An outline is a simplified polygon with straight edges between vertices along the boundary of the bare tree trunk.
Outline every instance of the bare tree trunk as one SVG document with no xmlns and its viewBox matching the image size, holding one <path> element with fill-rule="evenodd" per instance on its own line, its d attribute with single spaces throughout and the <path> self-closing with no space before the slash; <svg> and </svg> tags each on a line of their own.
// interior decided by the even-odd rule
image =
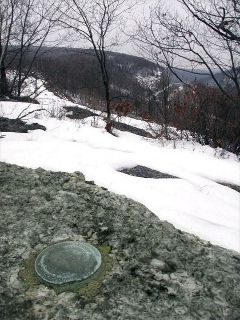
<svg viewBox="0 0 240 320">
<path fill-rule="evenodd" d="M 107 116 L 106 121 L 106 126 L 105 128 L 107 132 L 112 133 L 112 129 L 111 112 L 110 99 L 109 84 L 107 83 L 104 84 L 105 88 L 105 91 L 106 105 Z"/>
<path fill-rule="evenodd" d="M 1 59 L 0 70 L 0 98 L 6 96 L 8 93 L 8 87 L 7 82 L 6 69 L 4 63 L 3 59 L 2 61 Z M 0 56 L 2 56 L 2 47 L 0 43 Z"/>
<path fill-rule="evenodd" d="M 8 93 L 8 88 L 7 81 L 6 70 L 4 65 L 3 63 L 0 67 L 0 98 L 6 96 Z"/>
</svg>

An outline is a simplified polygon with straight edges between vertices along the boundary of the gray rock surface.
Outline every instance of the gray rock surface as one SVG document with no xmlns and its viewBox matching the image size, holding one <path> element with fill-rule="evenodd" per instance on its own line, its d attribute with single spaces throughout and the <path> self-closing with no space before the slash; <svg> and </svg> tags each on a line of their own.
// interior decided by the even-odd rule
<svg viewBox="0 0 240 320">
<path fill-rule="evenodd" d="M 177 178 L 177 177 L 164 173 L 152 169 L 144 166 L 137 165 L 137 166 L 130 168 L 123 168 L 118 171 L 132 176 L 133 176 L 145 178 L 161 179 L 172 178 Z"/>
<path fill-rule="evenodd" d="M 46 130 L 46 127 L 42 126 L 37 123 L 28 124 L 20 119 L 11 119 L 3 117 L 0 117 L 0 131 L 5 132 L 15 132 L 26 133 L 30 130 Z"/>
<path fill-rule="evenodd" d="M 98 116 L 98 114 L 91 111 L 87 109 L 84 109 L 77 106 L 65 106 L 67 107 L 63 107 L 67 112 L 66 116 L 71 119 L 82 119 L 93 116 Z M 69 113 L 70 111 L 70 115 Z"/>
<path fill-rule="evenodd" d="M 98 116 L 98 114 L 86 109 L 76 106 L 70 107 L 68 106 L 63 108 L 67 111 L 67 115 L 66 116 L 71 119 L 82 119 L 93 116 Z M 117 121 L 112 121 L 112 124 L 113 128 L 114 128 L 121 131 L 127 131 L 141 136 L 149 138 L 153 136 L 148 132 L 142 129 Z M 71 112 L 71 114 L 68 113 Z"/>
<path fill-rule="evenodd" d="M 105 319 L 134 320 L 195 320 L 240 320 L 240 254 L 218 247 L 175 229 L 171 224 L 161 221 L 142 205 L 124 197 L 113 194 L 102 188 L 85 182 L 82 174 L 54 173 L 40 169 L 32 170 L 0 163 L 0 256 L 0 320 L 32 320 L 36 319 L 45 320 L 101 320 Z M 65 291 L 59 294 L 53 289 L 41 284 L 27 284 L 22 278 L 19 273 L 30 256 L 51 244 L 63 240 L 84 240 L 96 246 L 106 246 L 111 247 L 112 266 L 110 271 L 106 274 L 96 295 L 89 298 L 83 294 Z"/>
<path fill-rule="evenodd" d="M 234 190 L 240 193 L 240 186 L 238 185 L 231 184 L 227 183 L 223 183 L 219 182 L 221 184 Z"/>
<path fill-rule="evenodd" d="M 148 132 L 146 130 L 135 127 L 125 123 L 116 121 L 112 121 L 113 128 L 114 128 L 121 131 L 126 131 L 143 137 L 150 138 L 153 136 Z"/>
</svg>

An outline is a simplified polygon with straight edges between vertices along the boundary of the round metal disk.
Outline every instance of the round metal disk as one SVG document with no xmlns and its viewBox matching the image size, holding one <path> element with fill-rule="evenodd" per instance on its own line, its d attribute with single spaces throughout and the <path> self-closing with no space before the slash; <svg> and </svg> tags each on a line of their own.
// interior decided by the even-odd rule
<svg viewBox="0 0 240 320">
<path fill-rule="evenodd" d="M 52 245 L 47 248 L 40 253 L 37 257 L 35 263 L 35 268 L 36 272 L 40 278 L 49 283 L 54 284 L 64 284 L 70 282 L 83 280 L 87 278 L 93 274 L 98 270 L 100 266 L 102 261 L 100 252 L 96 248 L 89 244 L 84 242 L 68 241 Z"/>
</svg>

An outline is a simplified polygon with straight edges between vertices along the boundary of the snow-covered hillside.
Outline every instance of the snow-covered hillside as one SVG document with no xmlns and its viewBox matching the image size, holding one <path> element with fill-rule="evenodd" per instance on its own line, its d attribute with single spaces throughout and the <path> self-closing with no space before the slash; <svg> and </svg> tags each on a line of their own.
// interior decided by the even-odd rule
<svg viewBox="0 0 240 320">
<path fill-rule="evenodd" d="M 0 116 L 15 118 L 25 109 L 25 113 L 39 109 L 43 107 L 49 111 L 39 111 L 29 114 L 26 118 L 29 123 L 36 122 L 46 127 L 47 131 L 37 130 L 26 133 L 2 133 L 5 137 L 0 140 L 0 161 L 11 163 L 31 168 L 41 167 L 48 170 L 69 172 L 80 171 L 84 174 L 87 180 L 93 180 L 96 184 L 103 186 L 116 193 L 124 195 L 142 203 L 163 220 L 167 220 L 180 229 L 196 235 L 215 244 L 231 249 L 240 251 L 240 200 L 238 192 L 217 183 L 222 182 L 240 185 L 240 170 L 239 163 L 234 155 L 227 153 L 228 158 L 223 159 L 217 157 L 216 150 L 188 142 L 183 143 L 176 141 L 174 147 L 171 142 L 162 144 L 159 140 L 141 137 L 127 132 L 115 131 L 117 136 L 109 135 L 104 128 L 105 124 L 100 117 L 90 117 L 81 121 L 66 119 L 62 106 L 72 106 L 71 102 L 59 98 L 45 90 L 38 97 L 40 105 L 9 102 L 0 102 Z M 120 168 L 131 167 L 140 165 L 176 176 L 180 179 L 146 179 L 127 175 L 118 171 Z M 123 122 L 147 129 L 147 124 L 142 121 L 124 117 Z M 61 120 L 53 117 L 61 112 Z M 53 109 L 59 111 L 54 113 Z"/>
</svg>

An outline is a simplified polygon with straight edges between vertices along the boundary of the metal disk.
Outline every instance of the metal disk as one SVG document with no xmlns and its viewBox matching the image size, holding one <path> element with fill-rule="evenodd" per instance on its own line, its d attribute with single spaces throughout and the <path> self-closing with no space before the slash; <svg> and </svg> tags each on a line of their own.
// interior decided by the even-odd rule
<svg viewBox="0 0 240 320">
<path fill-rule="evenodd" d="M 100 253 L 97 248 L 87 243 L 83 242 L 70 241 L 66 241 L 52 245 L 47 248 L 40 253 L 37 257 L 35 263 L 35 270 L 39 277 L 45 281 L 52 284 L 64 284 L 75 281 L 80 281 L 85 279 L 89 277 L 97 271 L 101 265 L 102 258 Z"/>
</svg>

